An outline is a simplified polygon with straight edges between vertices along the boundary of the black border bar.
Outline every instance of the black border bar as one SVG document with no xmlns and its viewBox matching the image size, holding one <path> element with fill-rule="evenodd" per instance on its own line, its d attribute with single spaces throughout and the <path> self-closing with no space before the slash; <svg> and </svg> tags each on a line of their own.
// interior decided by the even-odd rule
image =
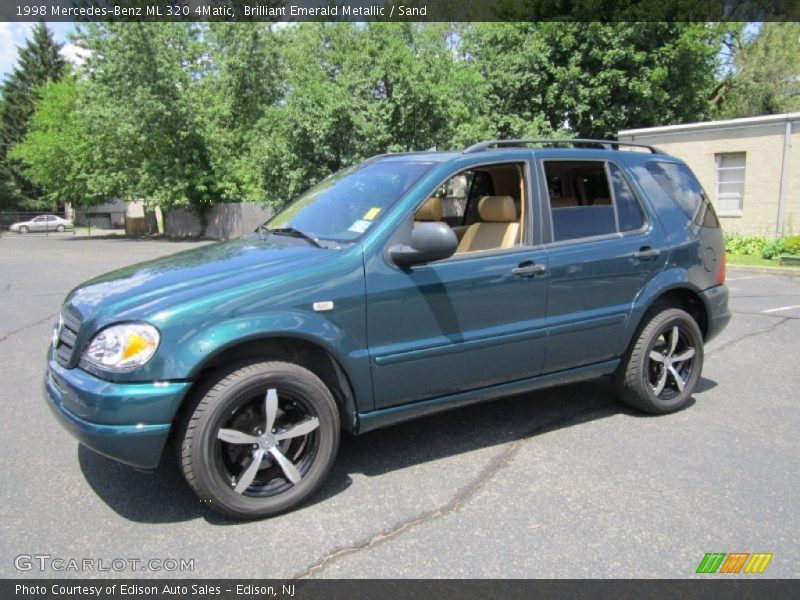
<svg viewBox="0 0 800 600">
<path fill-rule="evenodd" d="M 582 21 L 619 22 L 667 21 L 676 22 L 763 21 L 800 21 L 800 0 L 3 0 L 0 4 L 0 21 L 123 22 L 156 21 L 259 21 L 263 22 L 342 21 L 489 22 Z"/>
<path fill-rule="evenodd" d="M 611 598 L 615 600 L 656 598 L 660 599 L 703 600 L 718 598 L 767 598 L 774 600 L 798 597 L 798 581 L 733 575 L 692 580 L 493 580 L 382 580 L 370 579 L 348 580 L 300 580 L 128 579 L 4 579 L 0 585 L 0 599 L 59 600 L 93 598 L 97 600 L 184 600 L 188 598 L 199 600 L 421 600 L 431 599 L 452 600 L 527 600 L 535 598 L 559 598 L 580 599 Z"/>
</svg>

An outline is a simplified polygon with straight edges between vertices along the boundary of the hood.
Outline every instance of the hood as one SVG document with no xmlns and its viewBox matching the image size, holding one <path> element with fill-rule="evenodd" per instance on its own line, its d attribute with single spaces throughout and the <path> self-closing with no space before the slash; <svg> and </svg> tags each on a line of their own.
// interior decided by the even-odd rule
<svg viewBox="0 0 800 600">
<path fill-rule="evenodd" d="M 73 290 L 67 298 L 68 305 L 79 313 L 83 321 L 100 319 L 103 314 L 113 315 L 117 319 L 138 319 L 190 299 L 258 281 L 267 281 L 277 276 L 286 275 L 305 265 L 318 264 L 337 254 L 335 250 L 317 248 L 303 243 L 298 245 L 288 238 L 278 241 L 261 239 L 258 235 L 247 238 L 217 243 L 130 266 L 90 280 Z"/>
</svg>

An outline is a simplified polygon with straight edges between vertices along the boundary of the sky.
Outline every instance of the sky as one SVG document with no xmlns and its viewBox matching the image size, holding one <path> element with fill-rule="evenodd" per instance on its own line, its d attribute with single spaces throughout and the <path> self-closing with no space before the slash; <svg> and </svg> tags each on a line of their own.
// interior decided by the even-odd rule
<svg viewBox="0 0 800 600">
<path fill-rule="evenodd" d="M 16 64 L 18 47 L 24 45 L 25 41 L 30 35 L 35 23 L 31 22 L 0 22 L 0 79 L 4 79 L 7 74 L 11 72 Z M 74 23 L 66 22 L 48 22 L 47 26 L 54 34 L 57 41 L 63 44 L 62 55 L 71 60 L 75 59 L 75 48 L 67 40 L 67 34 L 74 29 Z"/>
</svg>

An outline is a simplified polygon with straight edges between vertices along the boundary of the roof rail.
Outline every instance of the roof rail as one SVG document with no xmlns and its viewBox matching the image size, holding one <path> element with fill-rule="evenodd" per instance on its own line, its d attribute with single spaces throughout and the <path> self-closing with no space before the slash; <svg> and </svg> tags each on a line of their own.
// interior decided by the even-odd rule
<svg viewBox="0 0 800 600">
<path fill-rule="evenodd" d="M 490 148 L 502 146 L 520 146 L 529 144 L 550 145 L 554 146 L 568 144 L 575 146 L 599 146 L 606 150 L 618 150 L 620 146 L 645 148 L 654 154 L 663 154 L 658 148 L 650 145 L 609 140 L 574 138 L 575 139 L 566 138 L 562 139 L 556 138 L 535 138 L 531 139 L 522 139 L 492 140 L 480 142 L 470 146 L 463 151 L 465 153 L 473 153 L 482 151 Z"/>
</svg>

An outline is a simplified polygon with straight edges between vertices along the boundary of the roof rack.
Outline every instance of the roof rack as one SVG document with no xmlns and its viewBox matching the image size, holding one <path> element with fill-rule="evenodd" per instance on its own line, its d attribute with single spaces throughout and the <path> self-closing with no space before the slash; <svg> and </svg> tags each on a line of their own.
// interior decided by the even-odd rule
<svg viewBox="0 0 800 600">
<path fill-rule="evenodd" d="M 563 139 L 553 138 L 535 138 L 533 139 L 522 139 L 492 140 L 480 142 L 470 146 L 463 151 L 465 153 L 473 153 L 501 146 L 518 146 L 530 144 L 549 145 L 554 146 L 568 144 L 575 146 L 598 146 L 606 150 L 618 150 L 620 146 L 645 148 L 654 154 L 663 154 L 660 150 L 654 146 L 642 144 L 624 142 L 613 140 L 585 139 L 579 138 L 571 139 L 567 138 Z"/>
</svg>

